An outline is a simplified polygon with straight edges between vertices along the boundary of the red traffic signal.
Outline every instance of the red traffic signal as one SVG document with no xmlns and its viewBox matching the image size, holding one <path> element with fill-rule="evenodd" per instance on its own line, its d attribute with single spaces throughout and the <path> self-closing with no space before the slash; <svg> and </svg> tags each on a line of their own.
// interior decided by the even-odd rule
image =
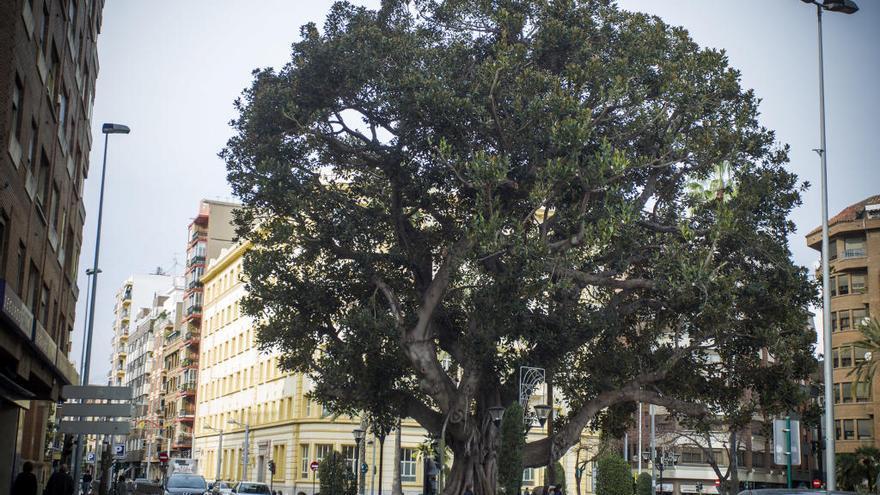
<svg viewBox="0 0 880 495">
<path fill-rule="evenodd" d="M 721 483 L 720 484 L 720 479 L 715 479 L 714 482 L 714 486 L 719 487 L 720 487 Z"/>
<path fill-rule="evenodd" d="M 812 486 L 814 489 L 818 489 L 821 488 L 821 480 L 817 479 L 813 479 L 812 482 Z"/>
</svg>

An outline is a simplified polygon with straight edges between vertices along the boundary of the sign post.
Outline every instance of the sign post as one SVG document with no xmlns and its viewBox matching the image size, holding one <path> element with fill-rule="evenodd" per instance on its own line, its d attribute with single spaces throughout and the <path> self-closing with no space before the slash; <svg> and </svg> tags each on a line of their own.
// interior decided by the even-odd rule
<svg viewBox="0 0 880 495">
<path fill-rule="evenodd" d="M 319 467 L 319 464 L 317 460 L 310 462 L 310 469 L 312 470 L 313 480 L 313 490 L 312 495 L 316 494 L 316 474 Z"/>
<path fill-rule="evenodd" d="M 776 419 L 773 423 L 773 431 L 774 463 L 778 465 L 785 465 L 787 469 L 787 485 L 789 488 L 793 484 L 791 468 L 793 466 L 801 464 L 800 432 L 800 422 L 788 416 L 784 419 Z"/>
<path fill-rule="evenodd" d="M 786 426 L 785 433 L 786 431 L 787 463 L 787 488 L 792 488 L 792 457 L 791 420 L 790 416 L 786 416 Z"/>
</svg>

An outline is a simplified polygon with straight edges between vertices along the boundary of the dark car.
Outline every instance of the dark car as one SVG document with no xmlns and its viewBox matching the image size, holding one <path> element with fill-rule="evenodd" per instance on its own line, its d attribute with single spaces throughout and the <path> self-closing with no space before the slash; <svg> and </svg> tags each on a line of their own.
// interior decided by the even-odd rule
<svg viewBox="0 0 880 495">
<path fill-rule="evenodd" d="M 192 474 L 174 474 L 167 478 L 164 488 L 164 495 L 203 495 L 208 491 L 206 482 L 203 476 Z"/>
</svg>

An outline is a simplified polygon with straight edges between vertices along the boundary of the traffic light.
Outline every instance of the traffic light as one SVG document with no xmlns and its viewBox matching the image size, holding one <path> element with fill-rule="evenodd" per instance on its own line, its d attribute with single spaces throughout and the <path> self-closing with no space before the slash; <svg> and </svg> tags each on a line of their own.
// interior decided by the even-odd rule
<svg viewBox="0 0 880 495">
<path fill-rule="evenodd" d="M 276 466 L 274 460 L 269 460 L 268 465 L 269 472 L 274 475 L 276 471 Z"/>
</svg>

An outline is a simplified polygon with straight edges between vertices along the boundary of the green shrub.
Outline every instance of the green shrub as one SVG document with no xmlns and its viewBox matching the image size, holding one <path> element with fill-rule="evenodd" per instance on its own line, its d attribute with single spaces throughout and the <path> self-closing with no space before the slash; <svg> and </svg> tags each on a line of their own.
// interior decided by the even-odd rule
<svg viewBox="0 0 880 495">
<path fill-rule="evenodd" d="M 333 451 L 320 463 L 318 472 L 320 487 L 320 493 L 324 494 L 343 495 L 356 495 L 355 478 L 349 468 L 349 464 L 339 452 Z"/>
<path fill-rule="evenodd" d="M 637 482 L 636 495 L 652 495 L 652 482 L 651 475 L 646 472 L 644 472 L 638 475 Z"/>
<path fill-rule="evenodd" d="M 505 493 L 511 495 L 518 495 L 521 490 L 523 469 L 522 462 L 522 453 L 525 443 L 525 438 L 522 407 L 518 403 L 514 403 L 505 410 L 500 427 L 501 443 L 500 451 L 498 455 L 498 486 Z"/>
<path fill-rule="evenodd" d="M 632 495 L 633 491 L 633 481 L 630 467 L 626 461 L 618 455 L 611 454 L 602 457 L 598 460 L 596 485 L 597 489 L 597 495 Z"/>
</svg>

